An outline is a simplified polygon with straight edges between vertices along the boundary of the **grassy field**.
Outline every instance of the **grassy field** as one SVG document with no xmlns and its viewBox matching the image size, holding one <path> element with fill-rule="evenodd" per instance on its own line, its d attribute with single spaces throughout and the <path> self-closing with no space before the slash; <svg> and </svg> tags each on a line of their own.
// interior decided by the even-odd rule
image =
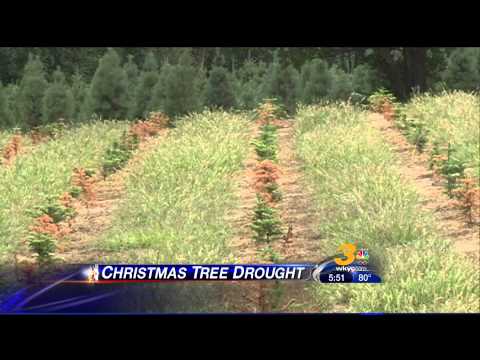
<svg viewBox="0 0 480 360">
<path fill-rule="evenodd" d="M 480 96 L 463 92 L 457 91 L 447 93 L 437 96 L 427 94 L 415 97 L 408 103 L 401 107 L 401 111 L 405 114 L 407 122 L 412 121 L 419 123 L 427 130 L 426 136 L 428 140 L 430 151 L 432 146 L 436 141 L 441 146 L 445 146 L 450 142 L 456 151 L 456 157 L 464 163 L 470 168 L 473 176 L 480 177 L 480 153 L 479 148 L 480 144 Z M 445 155 L 445 148 L 443 152 Z"/>
<path fill-rule="evenodd" d="M 207 263 L 226 261 L 229 254 L 227 241 L 230 237 L 230 230 L 225 220 L 226 211 L 237 206 L 232 175 L 242 167 L 242 163 L 249 149 L 250 134 L 249 123 L 242 115 L 233 115 L 221 112 L 205 112 L 181 119 L 177 128 L 171 131 L 168 137 L 162 141 L 144 161 L 140 170 L 131 174 L 127 181 L 127 192 L 124 201 L 114 216 L 114 226 L 103 239 L 103 247 L 112 251 L 112 260 L 116 259 L 118 253 L 126 255 L 120 259 L 134 262 L 194 262 Z"/>
<path fill-rule="evenodd" d="M 394 156 L 382 139 L 378 131 L 366 125 L 367 113 L 346 105 L 330 105 L 323 107 L 302 107 L 297 115 L 296 140 L 298 154 L 303 161 L 307 178 L 316 195 L 314 201 L 322 220 L 317 226 L 327 253 L 334 253 L 340 243 L 356 240 L 368 247 L 371 253 L 380 261 L 384 283 L 379 285 L 358 286 L 352 285 L 315 285 L 310 288 L 319 304 L 325 312 L 335 310 L 335 306 L 341 305 L 341 311 L 364 312 L 368 311 L 389 312 L 442 312 L 455 311 L 478 312 L 480 305 L 480 274 L 473 264 L 453 253 L 449 244 L 436 236 L 435 225 L 429 214 L 420 211 L 418 197 L 411 185 L 401 179 L 395 165 Z"/>
<path fill-rule="evenodd" d="M 68 130 L 58 139 L 49 141 L 36 146 L 28 153 L 18 156 L 12 166 L 6 167 L 0 167 L 0 226 L 0 257 L 2 261 L 19 246 L 27 231 L 31 221 L 28 211 L 37 206 L 43 205 L 49 196 L 60 196 L 69 186 L 74 167 L 97 168 L 100 164 L 106 148 L 115 140 L 119 138 L 127 125 L 125 122 L 95 122 L 97 123 L 82 126 Z"/>
</svg>

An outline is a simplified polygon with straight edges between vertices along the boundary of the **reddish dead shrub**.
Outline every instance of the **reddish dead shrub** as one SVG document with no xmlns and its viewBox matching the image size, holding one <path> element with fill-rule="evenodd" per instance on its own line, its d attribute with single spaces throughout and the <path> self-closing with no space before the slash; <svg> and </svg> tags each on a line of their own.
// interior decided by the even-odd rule
<svg viewBox="0 0 480 360">
<path fill-rule="evenodd" d="M 395 111 L 394 106 L 389 101 L 385 101 L 382 106 L 382 112 L 384 116 L 388 121 L 392 121 L 394 119 Z"/>
<path fill-rule="evenodd" d="M 458 180 L 464 185 L 459 188 L 453 190 L 452 192 L 458 199 L 458 201 L 455 201 L 455 205 L 461 208 L 468 217 L 469 222 L 472 223 L 474 222 L 476 218 L 480 216 L 480 188 L 475 186 L 476 184 L 474 179 L 470 178 L 465 178 L 467 179 Z"/>
<path fill-rule="evenodd" d="M 161 128 L 165 128 L 169 126 L 170 121 L 169 117 L 165 114 L 160 112 L 151 112 L 148 121 L 153 124 L 155 124 L 159 127 Z"/>
<path fill-rule="evenodd" d="M 10 141 L 5 147 L 3 151 L 3 158 L 4 162 L 6 165 L 10 164 L 20 151 L 21 147 L 22 139 L 21 135 L 14 135 Z"/>
<path fill-rule="evenodd" d="M 81 188 L 86 200 L 88 201 L 92 201 L 96 199 L 96 197 L 93 186 L 94 182 L 94 178 L 88 175 L 85 169 L 81 168 L 75 168 L 73 172 L 72 180 L 72 184 L 77 187 Z"/>
<path fill-rule="evenodd" d="M 54 238 L 60 238 L 61 233 L 59 225 L 55 223 L 51 217 L 47 215 L 43 215 L 35 219 L 35 221 L 34 225 L 30 227 L 30 230 L 37 233 L 49 235 Z"/>
<path fill-rule="evenodd" d="M 256 191 L 263 200 L 268 203 L 271 204 L 275 202 L 275 196 L 269 189 L 272 185 L 276 185 L 276 180 L 278 180 L 280 171 L 276 164 L 269 160 L 265 160 L 258 163 L 254 171 L 255 180 L 254 185 Z"/>
<path fill-rule="evenodd" d="M 169 122 L 169 118 L 162 113 L 156 113 L 151 113 L 149 119 L 146 121 L 142 121 L 138 122 L 130 127 L 129 133 L 137 137 L 138 139 L 143 140 L 149 137 L 157 135 L 160 131 L 168 126 Z"/>
<path fill-rule="evenodd" d="M 264 185 L 269 183 L 273 183 L 278 180 L 280 171 L 277 165 L 275 165 L 271 160 L 265 160 L 258 163 L 254 171 L 255 173 L 255 185 L 258 191 L 262 191 Z"/>
</svg>

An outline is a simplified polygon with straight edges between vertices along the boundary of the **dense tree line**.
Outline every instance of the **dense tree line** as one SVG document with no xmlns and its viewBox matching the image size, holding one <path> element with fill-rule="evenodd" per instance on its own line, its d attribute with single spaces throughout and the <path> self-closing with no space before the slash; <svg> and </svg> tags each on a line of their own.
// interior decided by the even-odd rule
<svg viewBox="0 0 480 360">
<path fill-rule="evenodd" d="M 123 119 L 143 118 L 151 111 L 163 111 L 172 116 L 200 110 L 204 107 L 252 109 L 264 98 L 278 98 L 288 111 L 294 112 L 297 103 L 313 103 L 324 100 L 337 100 L 356 99 L 367 96 L 380 87 L 387 87 L 400 99 L 406 99 L 414 91 L 439 90 L 446 88 L 468 90 L 480 90 L 480 48 L 218 48 L 0 48 L 0 127 L 17 126 L 30 128 L 61 119 L 69 121 L 86 121 L 95 117 Z"/>
</svg>

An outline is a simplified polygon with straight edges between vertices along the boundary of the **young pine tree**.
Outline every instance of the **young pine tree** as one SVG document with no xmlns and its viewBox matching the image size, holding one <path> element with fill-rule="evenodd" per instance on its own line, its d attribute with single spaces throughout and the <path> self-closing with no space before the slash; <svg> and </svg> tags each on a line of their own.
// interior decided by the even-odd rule
<svg viewBox="0 0 480 360">
<path fill-rule="evenodd" d="M 66 82 L 63 72 L 58 68 L 53 74 L 52 82 L 46 90 L 43 103 L 43 123 L 46 124 L 58 121 L 60 119 L 71 120 L 73 116 L 75 106 L 72 91 Z"/>
<path fill-rule="evenodd" d="M 320 59 L 313 59 L 312 61 L 304 64 L 301 70 L 301 81 L 300 90 L 302 103 L 310 104 L 315 103 L 328 96 L 331 92 L 333 81 L 331 73 L 326 62 Z"/>
<path fill-rule="evenodd" d="M 95 113 L 105 118 L 114 119 L 122 119 L 126 118 L 128 110 L 128 96 L 127 91 L 128 87 L 126 74 L 120 63 L 120 58 L 114 49 L 110 48 L 100 60 L 99 64 L 94 76 L 90 87 L 88 100 L 89 106 L 89 112 Z"/>
<path fill-rule="evenodd" d="M 139 81 L 136 93 L 136 109 L 134 113 L 135 117 L 145 117 L 150 110 L 149 106 L 152 100 L 153 89 L 157 83 L 159 78 L 158 69 L 158 64 L 153 52 L 149 52 L 145 58 L 145 62 L 142 69 L 142 73 L 140 75 Z"/>
<path fill-rule="evenodd" d="M 124 69 L 127 76 L 128 85 L 127 90 L 129 106 L 129 118 L 133 118 L 136 110 L 136 92 L 138 84 L 139 76 L 139 70 L 133 59 L 133 55 L 128 55 L 128 61 L 124 64 Z"/>
<path fill-rule="evenodd" d="M 257 194 L 257 203 L 256 207 L 254 211 L 254 215 L 253 222 L 251 226 L 252 230 L 255 232 L 254 239 L 258 242 L 270 242 L 279 238 L 282 234 L 281 227 L 280 229 L 281 222 L 278 217 L 277 213 L 274 208 L 269 207 L 267 203 Z"/>
<path fill-rule="evenodd" d="M 30 54 L 27 64 L 25 66 L 23 76 L 20 84 L 17 103 L 18 111 L 21 118 L 21 122 L 27 127 L 34 127 L 41 124 L 42 118 L 43 98 L 48 84 L 46 80 L 43 65 L 39 57 L 35 57 Z"/>
<path fill-rule="evenodd" d="M 449 88 L 454 89 L 469 91 L 480 89 L 480 75 L 478 62 L 479 56 L 476 48 L 456 48 L 450 55 L 447 62 L 447 66 L 443 74 L 443 79 Z"/>
<path fill-rule="evenodd" d="M 229 109 L 235 106 L 236 104 L 232 83 L 227 70 L 222 66 L 215 65 L 211 70 L 208 78 L 206 86 L 205 97 L 206 105 L 210 107 L 216 107 L 225 109 Z"/>
<path fill-rule="evenodd" d="M 201 106 L 201 91 L 198 79 L 199 73 L 193 64 L 193 60 L 189 49 L 185 49 L 182 54 L 177 65 L 172 65 L 170 71 L 166 74 L 165 81 L 165 97 L 163 107 L 165 112 L 171 117 L 182 115 L 191 112 L 198 111 Z"/>
</svg>

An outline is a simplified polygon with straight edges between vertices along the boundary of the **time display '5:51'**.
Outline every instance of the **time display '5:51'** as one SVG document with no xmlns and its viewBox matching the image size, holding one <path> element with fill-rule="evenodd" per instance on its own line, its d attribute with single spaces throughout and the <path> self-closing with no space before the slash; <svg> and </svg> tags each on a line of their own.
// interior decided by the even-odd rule
<svg viewBox="0 0 480 360">
<path fill-rule="evenodd" d="M 329 274 L 328 277 L 328 281 L 331 282 L 344 282 L 345 280 L 345 275 L 343 274 Z"/>
</svg>

